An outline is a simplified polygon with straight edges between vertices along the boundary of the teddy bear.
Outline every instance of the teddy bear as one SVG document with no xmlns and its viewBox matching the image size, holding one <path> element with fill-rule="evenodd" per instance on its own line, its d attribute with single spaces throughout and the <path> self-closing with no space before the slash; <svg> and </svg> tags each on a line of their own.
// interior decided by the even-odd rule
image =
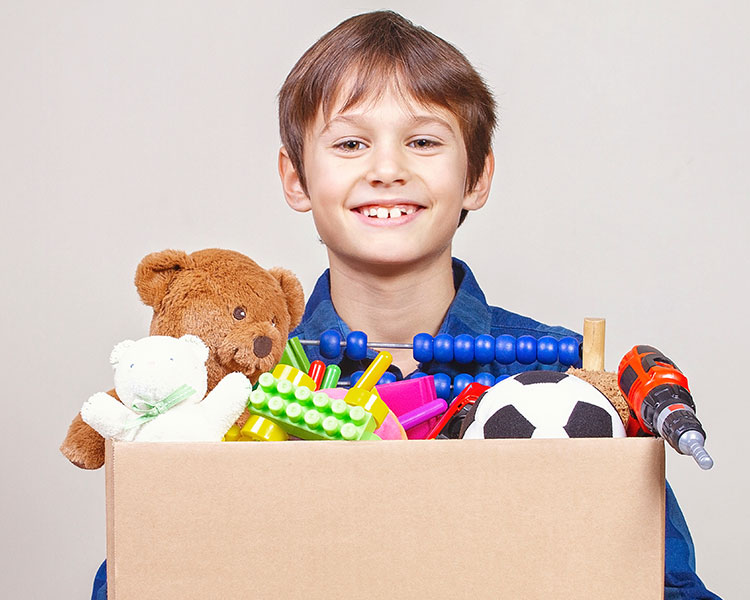
<svg viewBox="0 0 750 600">
<path fill-rule="evenodd" d="M 80 412 L 82 419 L 103 437 L 129 441 L 220 441 L 245 408 L 252 386 L 248 378 L 242 373 L 234 372 L 227 375 L 207 394 L 207 370 L 205 364 L 209 355 L 208 347 L 196 336 L 187 334 L 179 338 L 167 336 L 149 336 L 136 341 L 126 340 L 116 345 L 109 358 L 115 372 L 115 388 L 119 401 L 107 393 L 99 392 L 90 397 L 83 405 Z"/>
<path fill-rule="evenodd" d="M 304 309 L 304 296 L 300 282 L 289 270 L 276 267 L 266 270 L 242 253 L 220 249 L 205 249 L 190 254 L 179 250 L 166 250 L 150 254 L 143 258 L 136 270 L 135 285 L 141 300 L 154 309 L 149 334 L 177 337 L 189 334 L 197 335 L 208 346 L 207 375 L 207 390 L 212 390 L 224 376 L 232 372 L 242 372 L 253 384 L 260 375 L 277 364 L 283 353 L 289 333 L 300 322 Z M 60 450 L 77 467 L 96 470 L 104 464 L 104 438 L 82 420 L 79 413 L 72 421 Z M 237 423 L 243 424 L 248 415 L 243 413 Z M 108 393 L 117 398 L 114 390 Z"/>
</svg>

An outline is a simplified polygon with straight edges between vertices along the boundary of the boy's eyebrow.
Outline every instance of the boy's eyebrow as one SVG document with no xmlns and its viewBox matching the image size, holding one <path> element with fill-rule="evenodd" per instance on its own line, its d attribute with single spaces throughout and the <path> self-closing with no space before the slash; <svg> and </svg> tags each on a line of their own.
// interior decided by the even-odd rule
<svg viewBox="0 0 750 600">
<path fill-rule="evenodd" d="M 410 120 L 409 125 L 410 126 L 436 125 L 446 130 L 450 135 L 454 135 L 453 129 L 448 121 L 436 115 L 416 115 Z M 345 115 L 337 115 L 327 122 L 319 135 L 325 134 L 333 125 L 340 123 L 356 126 L 362 125 L 365 120 L 361 115 L 357 114 Z"/>
</svg>

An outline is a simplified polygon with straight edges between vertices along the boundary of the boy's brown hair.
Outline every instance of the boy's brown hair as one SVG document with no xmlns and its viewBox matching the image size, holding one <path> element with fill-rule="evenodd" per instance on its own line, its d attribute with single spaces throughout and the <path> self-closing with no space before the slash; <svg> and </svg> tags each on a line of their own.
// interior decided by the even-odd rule
<svg viewBox="0 0 750 600">
<path fill-rule="evenodd" d="M 370 96 L 382 93 L 386 86 L 394 85 L 399 92 L 427 105 L 432 104 L 447 109 L 458 118 L 467 154 L 467 191 L 472 190 L 481 176 L 487 156 L 491 149 L 492 137 L 496 121 L 494 100 L 486 84 L 460 51 L 439 37 L 392 11 L 376 11 L 349 18 L 327 33 L 305 52 L 288 75 L 279 93 L 279 114 L 281 138 L 304 189 L 306 185 L 302 156 L 307 129 L 315 119 L 319 108 L 329 117 L 344 83 L 352 75 L 354 82 L 341 110 L 348 109 Z M 465 217 L 467 211 L 462 211 L 461 222 Z"/>
</svg>

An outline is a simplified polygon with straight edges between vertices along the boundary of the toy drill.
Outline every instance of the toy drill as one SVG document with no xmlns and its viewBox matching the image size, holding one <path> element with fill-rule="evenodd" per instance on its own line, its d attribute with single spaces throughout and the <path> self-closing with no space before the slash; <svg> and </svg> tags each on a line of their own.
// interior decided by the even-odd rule
<svg viewBox="0 0 750 600">
<path fill-rule="evenodd" d="M 695 414 L 695 405 L 685 376 L 671 360 L 658 350 L 650 346 L 641 345 L 635 347 L 623 357 L 618 370 L 618 385 L 630 408 L 630 417 L 627 429 L 628 436 L 638 436 L 655 435 L 663 438 L 679 453 L 692 455 L 700 467 L 705 470 L 713 467 L 713 460 L 704 448 L 706 434 Z"/>
</svg>

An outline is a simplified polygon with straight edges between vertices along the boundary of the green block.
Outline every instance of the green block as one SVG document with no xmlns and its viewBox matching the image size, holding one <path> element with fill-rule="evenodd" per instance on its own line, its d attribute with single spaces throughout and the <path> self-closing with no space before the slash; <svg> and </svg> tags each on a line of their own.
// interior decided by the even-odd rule
<svg viewBox="0 0 750 600">
<path fill-rule="evenodd" d="M 258 387 L 251 392 L 247 407 L 250 413 L 262 416 L 275 422 L 290 434 L 305 440 L 352 440 L 377 439 L 372 435 L 377 425 L 373 415 L 360 406 L 351 406 L 342 399 L 332 399 L 322 392 L 314 392 L 303 386 L 295 386 L 290 380 L 278 380 L 270 373 L 263 373 L 258 381 Z"/>
<path fill-rule="evenodd" d="M 285 364 L 296 368 L 304 373 L 308 373 L 310 368 L 310 363 L 302 345 L 297 337 L 293 337 L 288 340 L 281 358 L 278 364 Z"/>
</svg>

